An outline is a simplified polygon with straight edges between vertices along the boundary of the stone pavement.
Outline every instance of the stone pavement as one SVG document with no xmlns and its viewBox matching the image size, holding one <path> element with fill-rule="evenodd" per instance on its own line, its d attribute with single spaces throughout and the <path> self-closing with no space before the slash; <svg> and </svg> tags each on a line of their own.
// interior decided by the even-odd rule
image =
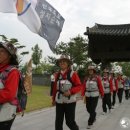
<svg viewBox="0 0 130 130">
<path fill-rule="evenodd" d="M 92 128 L 92 130 L 130 130 L 130 98 L 129 100 L 125 100 L 125 98 L 123 102 L 120 106 L 117 102 L 115 109 L 112 109 L 111 113 L 107 113 L 106 115 L 102 115 L 102 105 L 101 98 L 98 103 L 97 110 L 97 118 L 96 122 Z M 12 130 L 54 130 L 55 116 L 55 107 L 51 107 L 46 109 L 40 110 L 33 112 L 25 114 L 24 117 L 17 116 L 17 117 L 13 125 Z M 83 102 L 82 100 L 78 101 L 76 109 L 76 121 L 79 126 L 80 130 L 86 130 L 87 125 L 87 121 L 89 116 L 86 110 L 85 105 Z M 69 130 L 69 129 L 66 125 L 64 120 L 64 130 Z"/>
</svg>

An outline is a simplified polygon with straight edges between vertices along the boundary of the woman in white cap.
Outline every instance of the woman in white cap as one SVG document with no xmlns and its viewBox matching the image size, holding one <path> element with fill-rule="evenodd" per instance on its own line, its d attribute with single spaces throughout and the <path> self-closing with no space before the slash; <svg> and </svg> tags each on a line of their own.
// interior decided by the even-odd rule
<svg viewBox="0 0 130 130">
<path fill-rule="evenodd" d="M 81 95 L 85 96 L 86 100 L 86 108 L 88 112 L 90 115 L 88 120 L 88 124 L 87 129 L 92 129 L 90 128 L 94 125 L 93 124 L 96 120 L 96 109 L 98 102 L 99 96 L 100 94 L 103 99 L 104 93 L 103 88 L 101 80 L 99 76 L 97 76 L 95 66 L 90 65 L 89 67 L 88 65 L 88 75 L 87 80 L 86 78 L 83 84 L 83 94 Z"/>
<path fill-rule="evenodd" d="M 81 90 L 81 83 L 79 78 L 77 74 L 77 73 L 72 70 L 71 69 L 71 65 L 72 63 L 68 56 L 64 55 L 63 55 L 57 60 L 57 64 L 60 68 L 60 71 L 56 74 L 55 75 L 55 82 L 53 87 L 53 91 L 52 98 L 53 99 L 52 104 L 55 105 L 56 103 L 56 115 L 55 126 L 55 130 L 63 130 L 63 126 L 64 116 L 65 116 L 67 126 L 71 129 L 69 130 L 79 130 L 79 128 L 77 124 L 76 125 L 75 117 L 76 99 L 76 94 L 80 92 Z"/>
<path fill-rule="evenodd" d="M 13 122 L 15 118 L 16 114 L 16 105 L 13 105 L 12 102 L 16 102 L 16 97 L 19 81 L 19 72 L 17 68 L 18 64 L 16 53 L 16 49 L 11 43 L 7 42 L 3 43 L 1 41 L 0 46 L 0 130 L 10 130 Z M 8 72 L 8 76 L 7 74 Z"/>
</svg>

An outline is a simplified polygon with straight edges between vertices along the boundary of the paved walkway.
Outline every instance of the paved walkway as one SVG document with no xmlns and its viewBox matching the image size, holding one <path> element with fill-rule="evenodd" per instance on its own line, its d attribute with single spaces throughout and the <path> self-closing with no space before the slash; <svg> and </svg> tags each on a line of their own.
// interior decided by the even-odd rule
<svg viewBox="0 0 130 130">
<path fill-rule="evenodd" d="M 112 109 L 112 112 L 105 115 L 102 115 L 102 105 L 101 100 L 100 98 L 97 108 L 97 120 L 92 129 L 93 130 L 130 130 L 130 98 L 129 100 L 125 100 L 125 98 L 123 102 L 120 106 L 117 102 L 115 109 Z M 25 114 L 24 117 L 22 117 L 18 116 L 15 121 L 13 125 L 12 130 L 54 130 L 55 114 L 55 107 L 51 107 L 53 108 L 49 108 L 33 112 Z M 85 104 L 82 102 L 84 101 L 78 101 L 76 111 L 76 121 L 79 126 L 80 130 L 86 130 L 88 117 L 89 117 L 88 113 L 86 111 Z M 69 130 L 69 129 L 64 122 L 64 130 Z M 121 124 L 122 122 L 122 126 Z"/>
</svg>

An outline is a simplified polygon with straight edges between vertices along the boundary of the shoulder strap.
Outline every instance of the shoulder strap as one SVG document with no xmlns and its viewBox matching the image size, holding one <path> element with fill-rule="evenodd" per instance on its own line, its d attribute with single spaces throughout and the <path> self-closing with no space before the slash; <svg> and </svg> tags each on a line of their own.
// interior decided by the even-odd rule
<svg viewBox="0 0 130 130">
<path fill-rule="evenodd" d="M 68 81 L 69 81 L 73 84 L 71 85 L 75 84 L 72 82 L 72 76 L 74 72 L 75 71 L 70 70 L 69 72 L 68 70 L 67 77 Z"/>
<path fill-rule="evenodd" d="M 10 72 L 14 69 L 18 69 L 14 66 L 10 66 L 8 67 L 2 72 L 1 73 L 1 79 L 4 81 L 7 77 Z"/>
<path fill-rule="evenodd" d="M 72 70 L 68 71 L 67 76 L 67 78 L 70 82 L 71 80 L 72 75 L 71 74 Z"/>
<path fill-rule="evenodd" d="M 69 72 L 68 70 L 67 76 L 67 80 L 71 82 L 73 85 L 72 79 L 71 79 L 74 72 L 75 71 L 70 70 Z M 56 76 L 56 81 L 58 81 L 60 77 L 60 72 L 58 72 Z"/>
</svg>

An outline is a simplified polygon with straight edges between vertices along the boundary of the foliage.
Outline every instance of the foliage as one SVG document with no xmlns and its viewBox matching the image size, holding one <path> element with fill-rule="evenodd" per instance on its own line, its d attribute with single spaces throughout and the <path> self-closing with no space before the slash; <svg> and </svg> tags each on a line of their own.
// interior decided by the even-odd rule
<svg viewBox="0 0 130 130">
<path fill-rule="evenodd" d="M 52 64 L 53 65 L 57 64 L 56 63 L 56 58 L 51 56 L 48 56 L 48 62 Z"/>
<path fill-rule="evenodd" d="M 34 65 L 36 65 L 36 71 L 38 69 L 38 65 L 40 65 L 40 61 L 42 57 L 42 51 L 39 47 L 37 43 L 33 48 L 32 46 L 32 52 L 33 50 L 32 56 L 32 60 Z"/>
<path fill-rule="evenodd" d="M 72 59 L 73 65 L 73 69 L 77 71 L 81 80 L 82 81 L 86 73 L 84 72 L 86 71 L 84 71 L 90 62 L 92 62 L 88 57 L 88 43 L 87 39 L 85 39 L 79 35 L 74 38 L 70 39 L 71 40 L 67 43 L 61 42 L 56 46 L 55 50 L 55 54 L 59 55 L 63 55 L 62 54 L 70 56 L 71 61 Z M 48 57 L 48 62 L 52 64 L 54 69 L 52 70 L 58 71 L 59 67 L 57 66 L 56 65 L 56 58 L 52 57 Z"/>
<path fill-rule="evenodd" d="M 116 64 L 122 67 L 122 70 L 123 74 L 130 77 L 130 62 L 119 62 Z"/>
<path fill-rule="evenodd" d="M 25 74 L 27 69 L 27 65 L 28 63 L 23 64 L 25 65 L 20 65 L 19 67 L 21 72 L 24 74 Z"/>
<path fill-rule="evenodd" d="M 62 42 L 57 45 L 55 51 L 55 53 L 59 55 L 64 54 L 70 56 L 70 58 L 72 61 L 77 67 L 77 69 L 82 68 L 82 66 L 88 62 L 88 41 L 79 35 L 77 37 L 70 39 L 70 42 L 66 43 Z"/>
<path fill-rule="evenodd" d="M 51 67 L 49 73 L 51 74 L 55 72 L 59 71 L 59 66 L 56 65 L 56 58 L 54 57 L 48 56 L 48 61 L 51 65 Z"/>
<path fill-rule="evenodd" d="M 53 65 L 48 64 L 50 63 L 42 62 L 40 65 L 42 69 L 42 72 L 45 73 L 49 73 L 50 74 L 52 70 Z"/>
</svg>

